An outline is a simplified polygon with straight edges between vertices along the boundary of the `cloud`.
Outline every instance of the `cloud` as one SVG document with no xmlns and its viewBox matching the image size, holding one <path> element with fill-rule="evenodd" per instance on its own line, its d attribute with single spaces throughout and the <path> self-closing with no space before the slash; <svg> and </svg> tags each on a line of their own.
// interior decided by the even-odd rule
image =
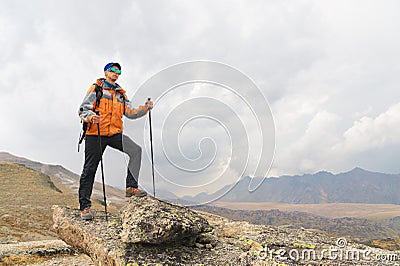
<svg viewBox="0 0 400 266">
<path fill-rule="evenodd" d="M 387 111 L 386 111 L 375 117 L 364 116 L 358 120 L 354 122 L 353 126 L 344 133 L 344 137 L 343 148 L 346 152 L 355 153 L 371 150 L 378 148 L 382 148 L 400 143 L 400 102 L 390 107 Z"/>
<path fill-rule="evenodd" d="M 378 153 L 383 153 L 379 150 L 386 150 L 391 151 L 391 147 L 397 147 L 400 143 L 400 103 L 397 103 L 382 113 L 375 117 L 364 116 L 354 121 L 353 125 L 342 132 L 340 124 L 344 120 L 339 115 L 325 111 L 319 112 L 310 120 L 303 136 L 296 141 L 285 147 L 278 147 L 279 152 L 277 158 L 278 163 L 285 162 L 287 169 L 297 169 L 298 172 L 305 173 L 313 172 L 325 169 L 336 171 L 343 171 L 343 167 L 355 167 L 346 163 L 353 160 L 363 164 L 367 161 L 369 156 L 378 150 Z"/>
<path fill-rule="evenodd" d="M 291 169 L 298 169 L 295 171 L 303 173 L 311 172 L 329 167 L 332 163 L 331 158 L 332 155 L 330 151 L 332 146 L 338 142 L 340 137 L 337 126 L 341 122 L 341 118 L 336 114 L 325 111 L 321 111 L 316 114 L 309 122 L 307 127 L 304 132 L 303 136 L 284 146 L 278 142 L 276 163 L 284 163 L 288 170 Z"/>
</svg>

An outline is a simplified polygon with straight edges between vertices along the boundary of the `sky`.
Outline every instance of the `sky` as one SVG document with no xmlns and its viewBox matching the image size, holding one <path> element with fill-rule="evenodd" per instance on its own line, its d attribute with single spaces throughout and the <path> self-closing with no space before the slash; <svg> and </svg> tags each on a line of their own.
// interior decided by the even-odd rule
<svg viewBox="0 0 400 266">
<path fill-rule="evenodd" d="M 109 62 L 119 62 L 123 69 L 118 82 L 136 106 L 143 104 L 148 96 L 155 100 L 155 107 L 152 113 L 152 125 L 157 187 L 182 196 L 204 192 L 210 193 L 247 175 L 274 176 L 313 173 L 324 170 L 339 174 L 357 167 L 384 173 L 400 173 L 400 165 L 396 160 L 400 151 L 400 35 L 399 0 L 374 1 L 356 0 L 314 1 L 309 0 L 289 1 L 183 1 L 52 1 L 38 0 L 28 6 L 24 0 L 4 0 L 0 12 L 0 110 L 1 114 L 0 150 L 45 163 L 61 165 L 78 174 L 82 171 L 84 152 L 77 153 L 77 142 L 81 126 L 77 111 L 89 86 L 98 78 L 103 77 L 103 66 Z M 148 116 L 137 120 L 124 120 L 125 133 L 144 148 L 140 184 L 147 189 L 152 189 Z M 109 148 L 104 155 L 106 183 L 123 188 L 127 156 Z M 196 80 L 196 75 L 215 78 L 230 77 L 226 84 L 204 83 L 167 84 L 172 79 L 184 81 L 188 74 L 188 81 Z M 204 68 L 184 69 L 175 68 L 193 62 L 212 62 Z M 213 65 L 221 66 L 223 70 L 211 71 Z M 254 85 L 245 86 L 244 80 L 251 81 Z M 265 149 L 266 157 L 259 155 Z"/>
</svg>

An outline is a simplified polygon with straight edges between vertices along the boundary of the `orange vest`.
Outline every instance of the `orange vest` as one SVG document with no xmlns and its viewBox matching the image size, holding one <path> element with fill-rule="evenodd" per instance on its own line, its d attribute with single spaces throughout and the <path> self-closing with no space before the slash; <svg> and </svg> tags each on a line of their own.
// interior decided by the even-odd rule
<svg viewBox="0 0 400 266">
<path fill-rule="evenodd" d="M 79 115 L 83 121 L 89 123 L 86 131 L 86 135 L 98 135 L 98 124 L 92 124 L 91 120 L 97 111 L 100 116 L 100 136 L 112 136 L 119 133 L 122 133 L 123 127 L 122 119 L 123 115 L 130 119 L 136 119 L 145 115 L 148 110 L 146 106 L 139 106 L 138 108 L 134 108 L 132 104 L 125 95 L 125 91 L 117 84 L 117 88 L 111 88 L 104 85 L 104 78 L 96 80 L 96 84 L 102 89 L 102 96 L 98 105 L 96 102 L 96 86 L 93 84 L 89 89 L 82 104 L 80 105 Z"/>
</svg>

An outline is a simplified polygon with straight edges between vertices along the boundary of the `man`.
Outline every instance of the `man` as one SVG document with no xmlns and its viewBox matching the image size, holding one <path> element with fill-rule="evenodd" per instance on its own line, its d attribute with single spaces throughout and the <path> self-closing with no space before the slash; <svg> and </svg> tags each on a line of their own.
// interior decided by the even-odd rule
<svg viewBox="0 0 400 266">
<path fill-rule="evenodd" d="M 130 119 L 135 119 L 143 116 L 153 107 L 153 103 L 148 100 L 145 105 L 134 108 L 132 104 L 125 95 L 125 92 L 116 82 L 121 74 L 121 67 L 119 63 L 108 63 L 104 68 L 105 78 L 100 78 L 89 89 L 79 109 L 79 115 L 82 120 L 88 124 L 85 141 L 85 160 L 83 170 L 80 178 L 79 195 L 79 201 L 82 219 L 87 220 L 93 219 L 93 213 L 90 199 L 92 192 L 96 171 L 102 155 L 107 146 L 117 149 L 128 154 L 130 158 L 127 172 L 126 183 L 126 197 L 136 196 L 141 197 L 146 195 L 146 192 L 138 189 L 138 181 L 141 162 L 141 147 L 138 145 L 127 136 L 122 134 L 123 130 L 123 124 L 122 119 L 123 115 Z M 98 127 L 100 128 L 101 148 L 101 154 L 98 138 Z"/>
</svg>

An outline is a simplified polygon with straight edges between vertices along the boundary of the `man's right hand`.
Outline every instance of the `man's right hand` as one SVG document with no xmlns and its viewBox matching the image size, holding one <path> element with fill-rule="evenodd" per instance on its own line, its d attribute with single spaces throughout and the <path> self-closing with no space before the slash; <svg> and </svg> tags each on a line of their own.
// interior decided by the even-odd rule
<svg viewBox="0 0 400 266">
<path fill-rule="evenodd" d="M 96 124 L 100 122 L 100 116 L 98 115 L 94 115 L 93 117 L 92 115 L 91 122 L 91 123 Z"/>
</svg>

